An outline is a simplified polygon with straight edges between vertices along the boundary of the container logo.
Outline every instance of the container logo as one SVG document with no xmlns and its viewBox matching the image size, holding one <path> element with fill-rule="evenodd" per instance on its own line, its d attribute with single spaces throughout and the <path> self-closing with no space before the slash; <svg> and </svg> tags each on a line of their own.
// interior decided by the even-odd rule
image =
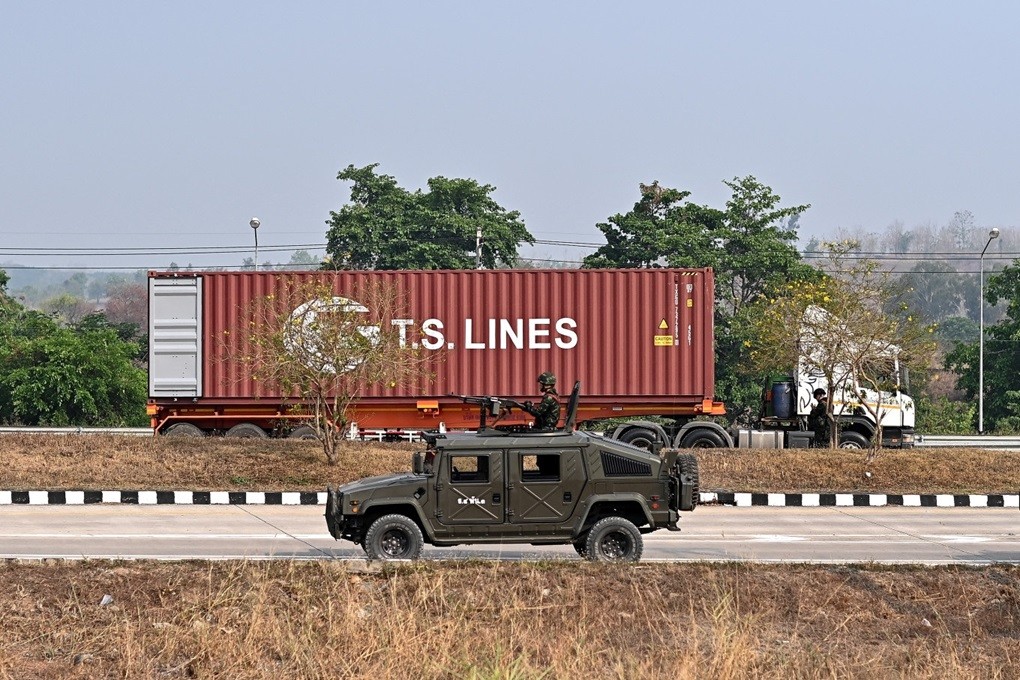
<svg viewBox="0 0 1020 680">
<path fill-rule="evenodd" d="M 313 299 L 298 306 L 291 314 L 284 333 L 283 343 L 289 353 L 302 359 L 308 367 L 328 373 L 343 373 L 351 371 L 358 367 L 363 361 L 360 357 L 351 358 L 347 363 L 338 368 L 322 347 L 332 341 L 323 338 L 318 316 L 331 313 L 362 314 L 369 312 L 368 308 L 356 301 L 341 297 L 334 297 L 329 300 Z M 378 342 L 379 330 L 377 325 L 356 326 L 358 333 L 374 345 Z M 347 345 L 352 349 L 360 343 L 346 342 L 339 337 L 340 349 Z"/>
<path fill-rule="evenodd" d="M 449 327 L 440 319 L 430 317 L 419 324 L 413 319 L 393 319 L 389 322 L 398 329 L 400 346 L 432 351 L 461 349 L 470 350 L 542 350 L 555 348 L 566 350 L 575 348 L 579 340 L 576 320 L 568 317 L 555 318 L 491 318 L 480 320 L 469 318 L 463 319 L 462 325 Z M 344 343 L 343 339 L 323 338 L 319 315 L 335 312 L 365 314 L 370 310 L 362 303 L 343 297 L 334 297 L 329 300 L 311 300 L 300 305 L 291 313 L 284 337 L 285 347 L 291 354 L 300 357 L 311 367 L 328 372 L 348 372 L 355 369 L 362 361 L 355 357 L 338 369 L 326 355 L 323 348 L 328 344 Z M 352 349 L 365 339 L 374 344 L 378 342 L 380 327 L 369 324 L 356 326 L 357 333 L 363 338 L 348 342 Z M 416 338 L 410 337 L 414 329 L 418 330 Z"/>
</svg>

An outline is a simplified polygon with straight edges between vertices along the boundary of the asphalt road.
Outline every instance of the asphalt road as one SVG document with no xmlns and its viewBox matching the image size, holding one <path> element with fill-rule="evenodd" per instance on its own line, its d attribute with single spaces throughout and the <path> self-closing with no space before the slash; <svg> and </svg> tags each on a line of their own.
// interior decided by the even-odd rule
<svg viewBox="0 0 1020 680">
<path fill-rule="evenodd" d="M 681 533 L 661 531 L 645 536 L 645 561 L 719 561 L 916 564 L 955 564 L 1020 563 L 1020 513 L 1011 508 L 791 508 L 703 506 L 683 517 Z M 125 506 L 95 505 L 87 506 L 0 506 L 0 558 L 227 559 L 365 559 L 361 549 L 347 542 L 336 542 L 327 534 L 320 506 Z M 537 547 L 516 545 L 425 549 L 425 559 L 578 559 L 571 546 Z"/>
</svg>

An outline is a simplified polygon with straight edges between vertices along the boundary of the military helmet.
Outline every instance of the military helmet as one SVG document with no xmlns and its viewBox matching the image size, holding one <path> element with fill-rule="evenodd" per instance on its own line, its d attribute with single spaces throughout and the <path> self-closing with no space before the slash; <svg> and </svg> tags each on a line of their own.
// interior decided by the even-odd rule
<svg viewBox="0 0 1020 680">
<path fill-rule="evenodd" d="M 544 372 L 538 376 L 537 382 L 542 385 L 550 387 L 555 386 L 556 382 L 556 376 L 550 372 Z"/>
</svg>

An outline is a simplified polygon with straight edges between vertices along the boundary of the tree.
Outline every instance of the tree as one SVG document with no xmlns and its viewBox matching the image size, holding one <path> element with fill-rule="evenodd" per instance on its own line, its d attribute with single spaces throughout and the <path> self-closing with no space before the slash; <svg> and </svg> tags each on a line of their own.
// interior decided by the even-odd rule
<svg viewBox="0 0 1020 680">
<path fill-rule="evenodd" d="M 52 316 L 60 322 L 67 325 L 73 325 L 86 316 L 96 311 L 95 305 L 80 297 L 65 293 L 44 301 L 42 305 L 43 311 Z"/>
<path fill-rule="evenodd" d="M 754 339 L 750 356 L 755 366 L 764 372 L 783 371 L 800 364 L 803 370 L 821 374 L 829 387 L 828 417 L 833 424 L 833 404 L 838 401 L 867 411 L 878 425 L 873 445 L 880 448 L 882 436 L 881 422 L 886 409 L 881 397 L 882 390 L 899 387 L 890 381 L 896 361 L 927 367 L 935 348 L 933 328 L 922 324 L 911 314 L 886 314 L 889 301 L 895 294 L 888 272 L 882 271 L 874 261 L 856 259 L 852 255 L 859 245 L 855 242 L 826 244 L 829 254 L 826 277 L 820 281 L 798 281 L 789 283 L 779 296 L 758 300 Z M 838 444 L 837 428 L 831 427 L 830 447 Z"/>
<path fill-rule="evenodd" d="M 727 402 L 738 421 L 747 418 L 760 398 L 758 388 L 748 380 L 746 346 L 752 332 L 744 311 L 749 302 L 790 281 L 817 279 L 818 271 L 802 262 L 795 245 L 797 237 L 797 217 L 810 206 L 780 207 L 781 198 L 751 175 L 725 182 L 732 192 L 724 210 L 689 202 L 690 192 L 663 187 L 656 181 L 649 185 L 640 185 L 640 198 L 630 212 L 613 216 L 596 226 L 604 233 L 607 243 L 583 261 L 586 268 L 623 267 L 711 267 L 715 270 L 716 384 L 717 395 Z"/>
<path fill-rule="evenodd" d="M 228 360 L 249 365 L 253 378 L 283 395 L 294 394 L 310 407 L 310 422 L 321 442 L 327 461 L 335 465 L 349 418 L 349 409 L 366 386 L 382 384 L 394 387 L 416 381 L 429 370 L 430 359 L 421 348 L 407 346 L 402 333 L 405 329 L 393 320 L 407 318 L 398 290 L 386 285 L 368 285 L 348 293 L 352 298 L 337 297 L 328 281 L 284 281 L 281 292 L 258 298 L 242 312 L 242 328 L 248 329 L 245 342 L 227 344 L 244 348 Z"/>
<path fill-rule="evenodd" d="M 1004 318 L 997 325 L 985 327 L 986 337 L 984 345 L 984 409 L 985 421 L 992 424 L 991 430 L 1013 430 L 1020 411 L 1020 259 L 988 279 L 985 294 L 985 302 L 992 306 L 1004 302 L 1006 306 Z M 960 343 L 946 358 L 946 367 L 959 375 L 957 387 L 964 390 L 970 399 L 977 399 L 979 383 L 979 341 Z"/>
<path fill-rule="evenodd" d="M 957 275 L 957 270 L 947 263 L 935 261 L 925 261 L 917 264 L 907 273 L 901 276 L 899 282 L 903 294 L 896 299 L 891 299 L 893 310 L 902 303 L 921 314 L 930 321 L 938 321 L 957 315 L 962 312 L 963 294 L 960 284 L 961 276 Z"/>
<path fill-rule="evenodd" d="M 288 263 L 288 267 L 292 269 L 305 270 L 313 270 L 319 268 L 321 260 L 313 256 L 306 250 L 299 250 L 293 253 Z"/>
<path fill-rule="evenodd" d="M 477 233 L 481 232 L 481 264 L 490 270 L 504 265 L 513 266 L 517 261 L 519 244 L 534 243 L 534 237 L 528 232 L 517 211 L 507 211 L 490 197 L 495 187 L 481 184 L 471 179 L 450 179 L 440 176 L 428 180 L 428 191 L 408 191 L 398 186 L 394 177 L 375 173 L 376 163 L 362 168 L 350 165 L 338 174 L 337 179 L 353 182 L 350 202 L 336 212 L 331 212 L 327 234 L 327 261 L 323 268 L 378 269 L 475 269 Z"/>
<path fill-rule="evenodd" d="M 137 345 L 122 340 L 109 328 L 70 329 L 62 327 L 45 315 L 14 304 L 0 310 L 0 422 L 28 425 L 97 425 L 101 426 L 144 425 L 147 382 L 146 374 L 131 362 L 138 351 Z"/>
</svg>

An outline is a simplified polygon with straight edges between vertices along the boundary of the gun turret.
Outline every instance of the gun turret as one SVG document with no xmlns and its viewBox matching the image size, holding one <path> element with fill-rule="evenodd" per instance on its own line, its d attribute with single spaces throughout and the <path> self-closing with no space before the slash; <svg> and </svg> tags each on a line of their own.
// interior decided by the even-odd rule
<svg viewBox="0 0 1020 680">
<path fill-rule="evenodd" d="M 524 409 L 523 405 L 516 400 L 504 397 L 488 396 L 478 396 L 452 394 L 448 395 L 461 399 L 465 403 L 478 405 L 480 408 L 479 430 L 484 430 L 488 428 L 487 417 L 491 416 L 493 419 L 493 424 L 505 415 L 509 413 L 513 408 Z"/>
</svg>

